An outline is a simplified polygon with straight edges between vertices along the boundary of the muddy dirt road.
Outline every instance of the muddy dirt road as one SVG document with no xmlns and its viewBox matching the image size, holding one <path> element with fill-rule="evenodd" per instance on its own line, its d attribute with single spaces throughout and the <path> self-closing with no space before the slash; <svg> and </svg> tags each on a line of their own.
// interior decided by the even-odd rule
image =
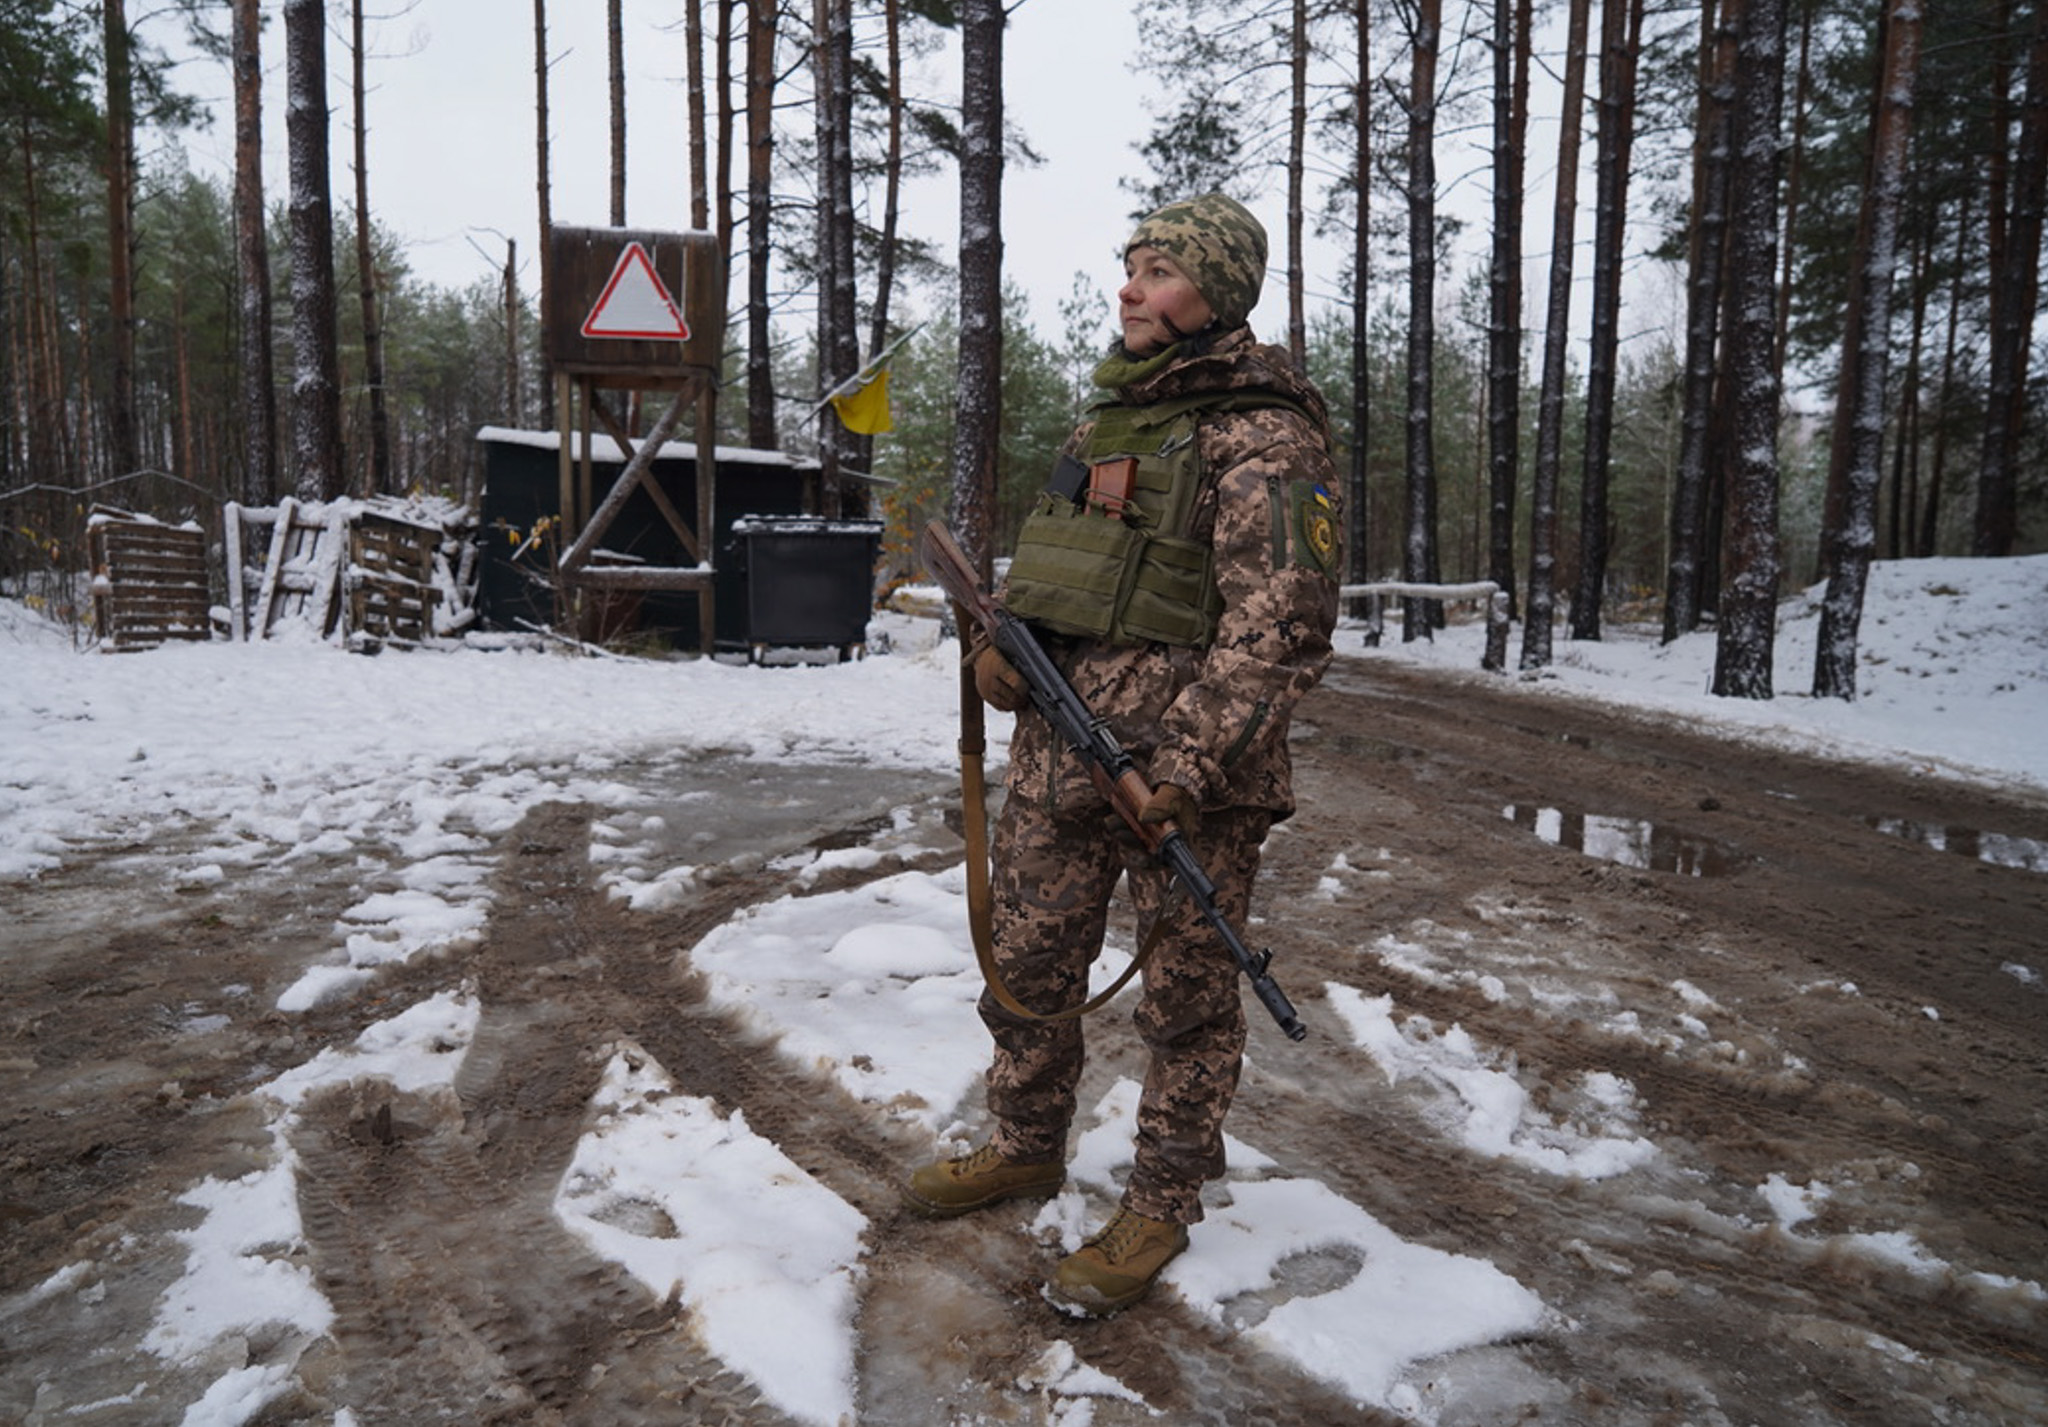
<svg viewBox="0 0 2048 1427">
<path fill-rule="evenodd" d="M 2048 799 L 1788 756 L 1471 679 L 1345 661 L 1304 708 L 1295 743 L 1304 811 L 1272 838 L 1259 934 L 1313 1033 L 1296 1046 L 1254 1013 L 1251 1066 L 1232 1126 L 1295 1176 L 1321 1181 L 1408 1240 L 1491 1261 L 1553 1310 L 1543 1330 L 1467 1355 L 1415 1386 L 1416 1416 L 1439 1423 L 2013 1424 L 2048 1420 Z M 362 876 L 354 860 L 167 894 L 157 848 L 109 850 L 0 895 L 0 1423 L 164 1424 L 236 1370 L 271 1384 L 256 1423 L 744 1423 L 785 1421 L 695 1338 L 685 1317 L 588 1252 L 550 1208 L 604 1059 L 622 1037 L 646 1047 L 688 1093 L 716 1097 L 870 1220 L 857 1363 L 862 1424 L 1395 1422 L 1188 1310 L 1170 1289 L 1107 1324 L 1060 1319 L 1034 1291 L 1050 1256 L 1007 1210 L 933 1227 L 898 1212 L 895 1182 L 930 1146 L 753 1041 L 711 1005 L 683 950 L 739 910 L 795 889 L 799 848 L 873 847 L 873 867 L 827 873 L 819 887 L 958 861 L 943 780 L 798 770 L 774 785 L 755 775 L 729 795 L 783 814 L 732 831 L 755 846 L 664 910 L 633 911 L 598 886 L 589 806 L 548 805 L 498 842 L 491 922 L 477 946 L 387 971 L 368 994 L 298 1016 L 269 1008 L 321 953 Z M 251 1335 L 179 1364 L 144 1347 L 196 1211 L 181 1195 L 274 1154 L 250 1091 L 408 1004 L 464 984 L 486 1009 L 450 1097 L 358 1088 L 310 1099 L 293 1129 L 304 1243 L 277 1248 L 307 1266 L 334 1313 L 329 1333 Z M 1032 1378 L 1053 1340 L 1145 1401 L 1050 1394 Z M 1520 1135 L 1493 1138 L 1458 1072 L 1481 1064 L 1525 1094 Z M 1570 1129 L 1625 1099 L 1640 1153 L 1595 1171 Z M 1138 1063 L 1122 1012 L 1100 1019 L 1085 1100 Z M 1295 1264 L 1293 1292 L 1358 1270 L 1328 1258 Z"/>
</svg>

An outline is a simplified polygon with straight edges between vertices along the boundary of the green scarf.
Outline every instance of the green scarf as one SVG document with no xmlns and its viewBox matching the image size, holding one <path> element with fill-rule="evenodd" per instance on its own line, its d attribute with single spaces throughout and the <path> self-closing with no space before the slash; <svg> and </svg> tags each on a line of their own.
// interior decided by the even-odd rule
<svg viewBox="0 0 2048 1427">
<path fill-rule="evenodd" d="M 1150 356 L 1139 357 L 1129 354 L 1120 346 L 1096 368 L 1091 377 L 1093 386 L 1113 391 L 1137 385 L 1153 377 L 1183 355 L 1186 342 L 1177 342 Z"/>
</svg>

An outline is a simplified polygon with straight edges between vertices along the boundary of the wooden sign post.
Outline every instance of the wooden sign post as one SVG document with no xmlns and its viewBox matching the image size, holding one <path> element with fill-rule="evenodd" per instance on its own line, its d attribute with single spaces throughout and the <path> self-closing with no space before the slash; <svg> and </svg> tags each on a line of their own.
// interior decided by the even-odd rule
<svg viewBox="0 0 2048 1427">
<path fill-rule="evenodd" d="M 563 540 L 558 575 L 571 597 L 595 591 L 685 591 L 697 594 L 702 648 L 710 652 L 714 644 L 713 514 L 716 396 L 723 341 L 725 266 L 715 238 L 709 233 L 556 227 L 549 232 L 552 293 L 546 345 L 557 383 Z M 636 485 L 643 487 L 696 564 L 691 567 L 607 566 L 591 562 L 605 531 Z M 694 403 L 697 445 L 694 525 L 677 511 L 652 474 L 660 446 Z M 670 394 L 669 408 L 636 451 L 625 414 L 607 407 L 603 392 Z M 627 463 L 609 497 L 593 511 L 591 440 L 597 423 L 616 441 Z"/>
</svg>

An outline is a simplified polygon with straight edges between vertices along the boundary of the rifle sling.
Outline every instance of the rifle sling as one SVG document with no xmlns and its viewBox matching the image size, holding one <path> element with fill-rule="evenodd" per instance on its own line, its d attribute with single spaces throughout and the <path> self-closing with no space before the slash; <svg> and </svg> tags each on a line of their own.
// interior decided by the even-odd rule
<svg viewBox="0 0 2048 1427">
<path fill-rule="evenodd" d="M 1162 909 L 1130 964 L 1107 988 L 1079 1005 L 1046 1015 L 1026 1008 L 1005 985 L 995 961 L 992 937 L 992 903 L 984 773 L 985 729 L 982 701 L 975 686 L 972 660 L 962 659 L 960 693 L 960 738 L 963 833 L 967 844 L 966 865 L 969 928 L 979 967 L 992 997 L 1008 1012 L 1029 1021 L 1056 1022 L 1079 1018 L 1109 1003 L 1144 965 L 1164 933 L 1168 920 Z M 956 626 L 964 631 L 971 627 L 966 610 L 955 607 Z"/>
</svg>

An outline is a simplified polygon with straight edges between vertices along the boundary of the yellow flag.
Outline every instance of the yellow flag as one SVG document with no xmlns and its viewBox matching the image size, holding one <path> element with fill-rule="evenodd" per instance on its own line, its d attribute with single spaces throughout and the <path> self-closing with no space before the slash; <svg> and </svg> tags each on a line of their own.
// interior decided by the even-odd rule
<svg viewBox="0 0 2048 1427">
<path fill-rule="evenodd" d="M 865 383 L 851 392 L 831 397 L 831 404 L 847 429 L 857 434 L 870 435 L 892 431 L 893 427 L 888 395 L 888 369 L 884 367 Z"/>
</svg>

